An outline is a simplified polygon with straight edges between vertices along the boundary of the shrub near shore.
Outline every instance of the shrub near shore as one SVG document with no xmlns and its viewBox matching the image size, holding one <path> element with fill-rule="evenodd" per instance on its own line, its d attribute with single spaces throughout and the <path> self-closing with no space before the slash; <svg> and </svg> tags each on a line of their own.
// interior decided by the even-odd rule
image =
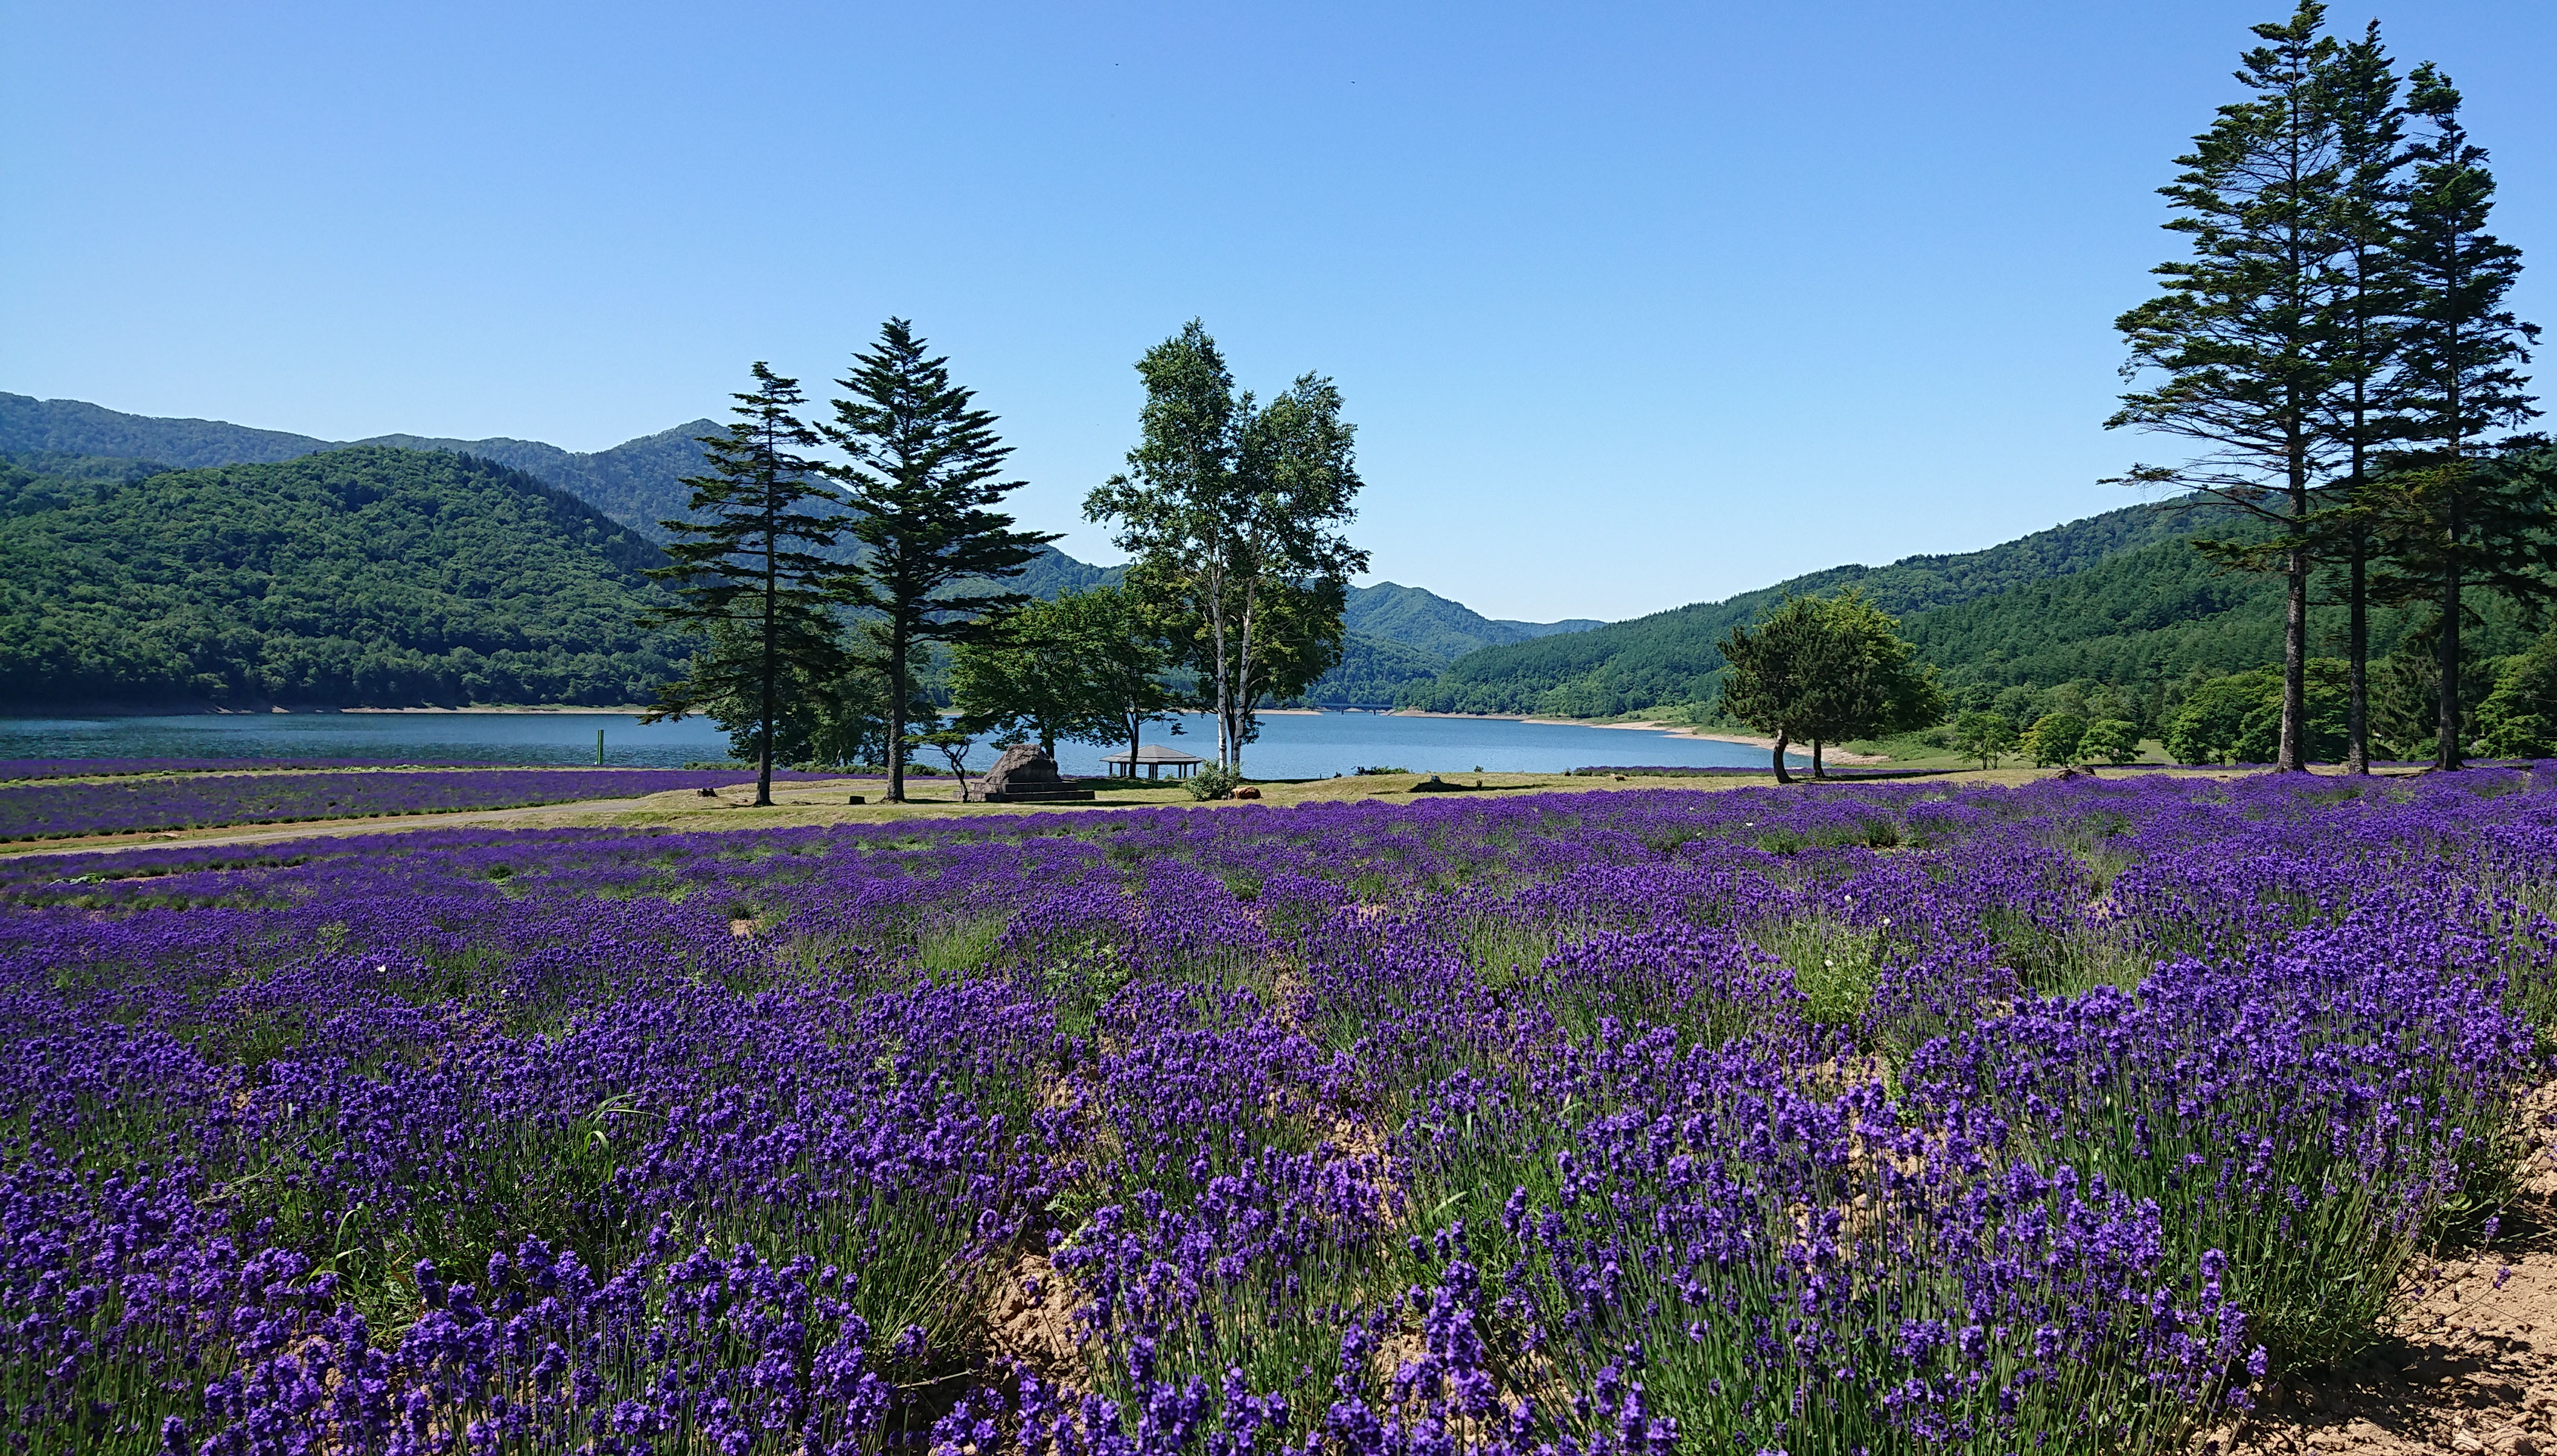
<svg viewBox="0 0 2557 1456">
<path fill-rule="evenodd" d="M 1817 798 L 1752 789 L 1065 816 L 719 834 L 441 831 L 258 851 L 166 850 L 0 863 L 0 993 L 9 997 L 0 1403 L 30 1449 L 871 1450 L 1214 1451 L 2166 1450 L 2234 1413 L 2258 1376 L 2345 1356 L 2375 1336 L 2397 1268 L 2424 1243 L 2481 1229 L 2515 1171 L 2518 1096 L 2544 1074 L 2532 1038 L 2551 1010 L 2557 778 L 2545 766 L 2403 782 L 2281 779 L 1848 786 Z"/>
</svg>

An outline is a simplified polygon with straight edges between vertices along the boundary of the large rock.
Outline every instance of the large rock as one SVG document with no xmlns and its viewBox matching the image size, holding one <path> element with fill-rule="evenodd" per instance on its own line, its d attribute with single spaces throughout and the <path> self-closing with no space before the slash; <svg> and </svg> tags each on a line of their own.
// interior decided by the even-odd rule
<svg viewBox="0 0 2557 1456">
<path fill-rule="evenodd" d="M 981 781 L 973 797 L 979 801 L 991 803 L 1048 800 L 1088 800 L 1096 797 L 1093 789 L 1081 788 L 1061 775 L 1053 759 L 1031 745 L 1018 745 L 1007 750 Z"/>
<path fill-rule="evenodd" d="M 988 796 L 1038 786 L 1062 786 L 1063 778 L 1054 760 L 1033 744 L 1018 744 L 1007 749 L 981 781 L 981 791 Z"/>
</svg>

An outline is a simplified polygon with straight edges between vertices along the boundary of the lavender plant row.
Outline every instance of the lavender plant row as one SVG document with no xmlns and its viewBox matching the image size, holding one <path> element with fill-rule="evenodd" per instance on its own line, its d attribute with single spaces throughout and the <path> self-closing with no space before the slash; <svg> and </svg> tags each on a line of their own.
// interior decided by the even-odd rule
<svg viewBox="0 0 2557 1456">
<path fill-rule="evenodd" d="M 0 782 L 55 778 L 93 778 L 189 772 L 226 772 L 357 768 L 497 766 L 448 763 L 429 765 L 393 764 L 371 759 L 108 758 L 71 758 L 64 759 L 0 759 Z"/>
<path fill-rule="evenodd" d="M 40 839 L 221 826 L 515 807 L 590 799 L 632 797 L 678 789 L 734 785 L 740 780 L 738 771 L 495 767 L 468 769 L 195 775 L 100 783 L 41 782 L 0 786 L 0 841 Z M 828 775 L 779 770 L 776 779 L 814 779 Z"/>
<path fill-rule="evenodd" d="M 262 851 L 176 849 L 0 861 L 0 1423 L 15 1450 L 429 1452 L 1502 1453 L 2161 1451 L 2230 1417 L 2268 1371 L 2348 1355 L 2381 1329 L 2396 1272 L 2432 1240 L 2484 1237 L 2534 1131 L 2519 1119 L 2557 984 L 2557 775 L 2546 766 L 2414 780 L 1866 785 L 1826 792 L 1642 790 L 1505 800 L 1167 811 L 725 834 L 442 829 Z"/>
</svg>

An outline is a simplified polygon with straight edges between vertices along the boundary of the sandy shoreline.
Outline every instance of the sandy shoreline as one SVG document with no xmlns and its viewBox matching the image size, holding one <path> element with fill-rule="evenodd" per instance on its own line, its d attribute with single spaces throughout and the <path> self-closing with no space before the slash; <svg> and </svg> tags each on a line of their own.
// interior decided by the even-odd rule
<svg viewBox="0 0 2557 1456">
<path fill-rule="evenodd" d="M 1397 710 L 1389 716 L 1444 719 L 1506 721 L 1545 725 L 1654 731 L 1673 736 L 1682 736 L 1749 746 L 1774 751 L 1775 739 L 1766 736 L 1644 720 L 1603 723 L 1526 715 L 1441 713 L 1415 710 Z M 1831 744 L 1823 752 L 1824 761 L 1869 764 L 1889 761 L 1886 755 L 1856 754 Z M 1797 742 L 1788 747 L 1808 755 L 1810 744 Z"/>
<path fill-rule="evenodd" d="M 637 717 L 645 715 L 655 710 L 640 706 L 601 707 L 536 705 L 532 706 L 473 706 L 454 708 L 431 707 L 377 708 L 349 708 L 320 711 L 348 715 L 387 716 L 404 715 L 449 716 L 479 715 L 596 715 Z"/>
</svg>

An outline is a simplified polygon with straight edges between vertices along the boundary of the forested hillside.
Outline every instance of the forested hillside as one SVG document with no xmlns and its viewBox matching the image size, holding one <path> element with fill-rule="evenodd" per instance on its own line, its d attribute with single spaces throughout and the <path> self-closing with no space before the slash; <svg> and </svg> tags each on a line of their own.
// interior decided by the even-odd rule
<svg viewBox="0 0 2557 1456">
<path fill-rule="evenodd" d="M 0 391 L 0 455 L 17 461 L 40 455 L 139 459 L 177 467 L 279 462 L 330 448 L 329 444 L 302 435 L 249 428 L 218 421 L 136 416 L 75 400 L 45 400 Z"/>
<path fill-rule="evenodd" d="M 165 472 L 128 461 L 0 464 L 0 711 L 76 706 L 397 706 L 475 703 L 622 704 L 642 700 L 673 668 L 664 644 L 631 623 L 660 591 L 637 572 L 665 560 L 657 548 L 567 493 L 501 464 L 451 454 L 360 447 L 274 463 Z"/>
<path fill-rule="evenodd" d="M 2167 542 L 2118 557 L 2067 578 L 2021 586 L 1996 596 L 1913 616 L 1903 621 L 1903 633 L 1953 689 L 2087 682 L 2128 687 L 2249 671 L 2281 661 L 2283 590 L 2278 576 L 2223 572 L 2183 542 Z M 2464 634 L 2464 648 L 2486 659 L 2521 651 L 2535 635 L 2506 599 L 2475 588 L 2468 605 L 2478 614 Z M 2370 611 L 2370 648 L 2373 660 L 2387 656 L 2432 615 L 2430 606 L 2403 610 L 2375 604 Z M 2310 611 L 2310 650 L 2314 656 L 2342 656 L 2347 628 L 2346 609 L 2321 591 Z"/>
<path fill-rule="evenodd" d="M 1726 632 L 1782 598 L 1857 586 L 1888 612 L 1906 618 L 2030 584 L 2069 577 L 2113 557 L 2187 535 L 2210 519 L 2203 511 L 2143 504 L 2078 521 L 1974 553 L 1909 557 L 1884 567 L 1844 566 L 1801 577 L 1758 591 L 1580 632 L 1489 648 L 1464 656 L 1434 681 L 1405 690 L 1402 703 L 1434 711 L 1598 717 L 1710 701 L 1723 659 L 1716 644 Z"/>
<path fill-rule="evenodd" d="M 332 442 L 290 433 L 254 429 L 217 421 L 135 416 L 79 401 L 46 400 L 0 392 L 0 455 L 23 461 L 39 454 L 145 459 L 181 468 L 282 461 L 358 446 L 467 454 L 520 470 L 583 499 L 609 519 L 652 539 L 664 538 L 658 521 L 683 515 L 688 492 L 677 481 L 700 470 L 702 455 L 695 438 L 721 428 L 710 420 L 697 420 L 599 452 L 581 454 L 540 442 L 500 438 L 466 440 L 389 435 L 351 442 Z"/>
<path fill-rule="evenodd" d="M 1462 604 L 1421 589 L 1387 582 L 1349 592 L 1344 622 L 1350 631 L 1391 642 L 1449 661 L 1484 647 L 1520 642 L 1549 635 L 1586 630 L 1603 624 L 1592 618 L 1543 623 L 1488 619 Z"/>
<path fill-rule="evenodd" d="M 311 437 L 206 420 L 135 416 L 83 402 L 0 393 L 0 454 L 38 471 L 95 469 L 94 461 L 108 457 L 186 467 L 280 462 L 350 448 Z M 390 434 L 353 445 L 468 455 L 513 468 L 573 495 L 612 522 L 654 543 L 668 539 L 660 521 L 685 516 L 689 492 L 680 480 L 701 470 L 699 438 L 723 427 L 704 418 L 594 453 L 571 452 L 543 442 L 498 438 L 477 441 Z M 1387 583 L 1350 592 L 1347 614 L 1350 643 L 1344 662 L 1313 687 L 1309 701 L 1377 706 L 1391 704 L 1399 691 L 1430 680 L 1467 651 L 1599 625 L 1589 620 L 1545 623 L 1494 621 L 1426 591 Z M 1120 582 L 1125 568 L 1093 566 L 1048 546 L 1004 588 L 1043 598 Z"/>
<path fill-rule="evenodd" d="M 711 420 L 700 419 L 598 452 L 577 454 L 545 443 L 498 438 L 473 442 L 398 435 L 378 437 L 353 443 L 422 451 L 447 451 L 491 460 L 571 492 L 613 521 L 655 541 L 666 539 L 660 521 L 685 516 L 689 493 L 679 480 L 701 472 L 703 455 L 697 438 L 718 433 L 722 427 Z"/>
<path fill-rule="evenodd" d="M 1347 633 L 1342 661 L 1316 682 L 1301 701 L 1318 705 L 1378 707 L 1393 706 L 1403 692 L 1435 679 L 1458 658 L 1483 647 L 1527 641 L 1544 636 L 1580 631 L 1602 625 L 1592 618 L 1542 623 L 1486 618 L 1462 604 L 1428 592 L 1388 582 L 1349 591 L 1343 615 Z"/>
</svg>

